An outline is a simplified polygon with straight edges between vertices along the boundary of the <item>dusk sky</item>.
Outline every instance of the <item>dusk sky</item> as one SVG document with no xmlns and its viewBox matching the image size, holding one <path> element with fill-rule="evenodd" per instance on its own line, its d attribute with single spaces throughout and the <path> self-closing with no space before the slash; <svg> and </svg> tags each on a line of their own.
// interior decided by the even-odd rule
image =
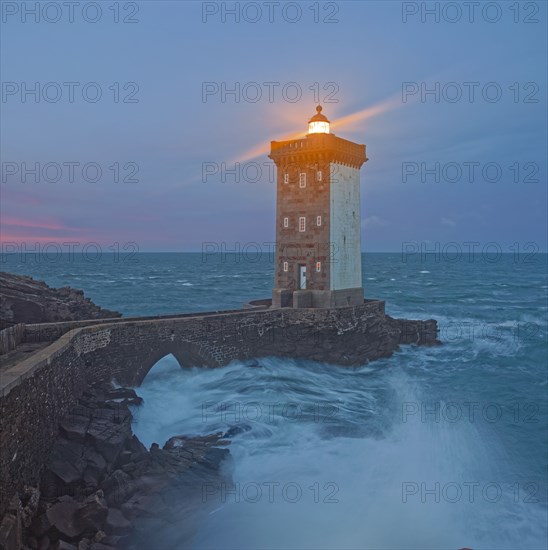
<svg viewBox="0 0 548 550">
<path fill-rule="evenodd" d="M 2 2 L 1 230 L 3 244 L 94 241 L 106 246 L 135 242 L 141 251 L 200 251 L 203 243 L 274 242 L 275 186 L 268 154 L 270 141 L 287 139 L 305 131 L 319 99 L 336 135 L 366 145 L 369 161 L 361 169 L 362 248 L 366 251 L 401 251 L 403 242 L 430 243 L 498 243 L 503 252 L 535 242 L 541 252 L 547 248 L 547 51 L 545 2 L 493 2 L 487 11 L 483 1 L 475 9 L 474 22 L 463 3 L 362 1 L 285 3 L 158 1 L 132 3 L 100 2 L 102 13 L 80 1 L 72 13 L 59 1 L 37 17 L 24 11 L 34 7 L 35 2 Z M 438 23 L 435 15 L 421 14 L 421 4 L 440 8 Z M 234 170 L 240 162 L 240 182 L 223 168 Z M 24 162 L 28 171 L 39 163 L 40 174 L 23 174 Z M 433 169 L 439 164 L 439 179 L 422 168 Z M 24 94 L 38 83 L 40 95 Z M 437 86 L 440 94 L 420 94 Z M 256 182 L 256 166 L 262 167 L 262 177 Z M 237 10 L 239 21 L 224 10 Z M 223 89 L 240 91 L 223 97 Z M 97 164 L 102 175 L 94 182 Z M 75 163 L 72 183 L 69 163 Z M 91 163 L 83 177 L 82 164 Z"/>
</svg>

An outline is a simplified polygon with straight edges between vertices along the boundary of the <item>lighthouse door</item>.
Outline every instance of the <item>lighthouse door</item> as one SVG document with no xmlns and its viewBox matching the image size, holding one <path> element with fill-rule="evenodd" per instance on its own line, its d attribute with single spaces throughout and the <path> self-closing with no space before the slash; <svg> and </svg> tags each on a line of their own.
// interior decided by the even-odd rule
<svg viewBox="0 0 548 550">
<path fill-rule="evenodd" d="M 300 265 L 299 268 L 299 289 L 303 290 L 306 289 L 306 265 Z"/>
</svg>

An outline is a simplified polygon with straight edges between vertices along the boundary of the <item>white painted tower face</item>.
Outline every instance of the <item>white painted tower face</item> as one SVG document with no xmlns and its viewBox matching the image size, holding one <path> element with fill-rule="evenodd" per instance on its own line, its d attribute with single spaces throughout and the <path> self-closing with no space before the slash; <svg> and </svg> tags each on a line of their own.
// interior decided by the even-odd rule
<svg viewBox="0 0 548 550">
<path fill-rule="evenodd" d="M 330 168 L 332 176 L 330 190 L 330 241 L 332 245 L 334 262 L 332 268 L 330 282 L 330 290 L 336 290 L 361 287 L 362 283 L 361 258 L 360 176 L 359 169 L 331 162 Z"/>
</svg>

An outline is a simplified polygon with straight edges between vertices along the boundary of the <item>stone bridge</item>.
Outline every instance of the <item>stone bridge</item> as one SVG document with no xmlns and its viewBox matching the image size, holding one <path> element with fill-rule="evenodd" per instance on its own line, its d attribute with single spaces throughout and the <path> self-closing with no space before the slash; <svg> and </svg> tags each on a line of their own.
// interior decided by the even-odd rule
<svg viewBox="0 0 548 550">
<path fill-rule="evenodd" d="M 417 321 L 394 319 L 385 314 L 383 301 L 366 300 L 362 305 L 329 309 L 271 309 L 267 300 L 256 304 L 252 309 L 157 317 L 128 318 L 25 325 L 21 339 L 23 343 L 46 343 L 44 347 L 24 360 L 0 369 L 0 518 L 4 513 L 10 498 L 25 483 L 36 484 L 57 433 L 58 422 L 76 402 L 86 387 L 97 382 L 114 380 L 121 385 L 138 386 L 155 363 L 167 354 L 173 354 L 182 366 L 219 367 L 232 361 L 274 355 L 315 360 L 343 365 L 359 365 L 371 360 L 389 356 L 402 344 L 428 345 L 437 343 L 437 325 L 435 320 Z"/>
</svg>

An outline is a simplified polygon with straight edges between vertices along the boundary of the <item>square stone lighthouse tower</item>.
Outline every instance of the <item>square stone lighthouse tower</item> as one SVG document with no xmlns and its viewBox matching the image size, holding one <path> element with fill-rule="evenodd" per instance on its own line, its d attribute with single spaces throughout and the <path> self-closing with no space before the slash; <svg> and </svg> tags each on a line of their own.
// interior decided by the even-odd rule
<svg viewBox="0 0 548 550">
<path fill-rule="evenodd" d="M 270 157 L 275 163 L 277 170 L 276 247 L 275 281 L 272 303 L 273 307 L 336 307 L 362 304 L 364 299 L 361 271 L 360 204 L 360 168 L 367 160 L 365 146 L 348 141 L 330 133 L 330 122 L 322 113 L 322 106 L 317 106 L 317 112 L 309 121 L 309 131 L 305 138 L 279 142 L 272 141 Z"/>
</svg>

